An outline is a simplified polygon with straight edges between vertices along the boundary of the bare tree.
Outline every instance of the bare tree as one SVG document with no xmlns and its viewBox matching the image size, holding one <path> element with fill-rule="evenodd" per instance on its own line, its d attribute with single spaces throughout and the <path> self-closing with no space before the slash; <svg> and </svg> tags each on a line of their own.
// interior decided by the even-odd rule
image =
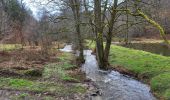
<svg viewBox="0 0 170 100">
<path fill-rule="evenodd" d="M 69 0 L 70 5 L 73 13 L 75 23 L 76 33 L 77 38 L 78 42 L 78 47 L 80 52 L 79 57 L 80 62 L 83 63 L 84 63 L 85 59 L 84 61 L 83 48 L 82 39 L 80 27 L 81 22 L 80 21 L 80 5 L 81 7 L 80 2 L 79 0 Z"/>
</svg>

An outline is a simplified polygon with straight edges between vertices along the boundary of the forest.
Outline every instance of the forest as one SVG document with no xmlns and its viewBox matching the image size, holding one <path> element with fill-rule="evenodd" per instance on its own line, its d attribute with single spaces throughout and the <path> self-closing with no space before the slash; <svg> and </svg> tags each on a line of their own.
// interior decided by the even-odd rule
<svg viewBox="0 0 170 100">
<path fill-rule="evenodd" d="M 0 0 L 0 100 L 170 100 L 170 4 L 169 0 Z"/>
</svg>

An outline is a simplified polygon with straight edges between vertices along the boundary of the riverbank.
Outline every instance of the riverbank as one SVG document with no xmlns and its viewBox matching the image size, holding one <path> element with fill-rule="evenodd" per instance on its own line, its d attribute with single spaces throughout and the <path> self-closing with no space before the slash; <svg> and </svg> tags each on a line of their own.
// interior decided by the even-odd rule
<svg viewBox="0 0 170 100">
<path fill-rule="evenodd" d="M 88 96 L 88 89 L 91 88 L 88 84 L 91 84 L 89 80 L 87 80 L 85 75 L 76 64 L 74 55 L 70 53 L 67 53 L 61 52 L 54 47 L 50 52 L 48 52 L 49 56 L 43 55 L 42 56 L 41 51 L 39 51 L 38 47 L 31 48 L 16 49 L 15 46 L 4 45 L 3 47 L 6 47 L 0 55 L 0 76 L 1 74 L 0 81 L 0 99 L 5 100 L 21 100 L 25 99 L 32 100 L 63 100 L 61 99 L 68 100 L 87 100 Z M 56 45 L 57 47 L 58 49 L 58 45 Z"/>
<path fill-rule="evenodd" d="M 165 100 L 169 100 L 170 98 L 170 61 L 170 57 L 167 57 L 155 54 L 149 53 L 144 51 L 131 49 L 122 47 L 120 46 L 113 45 L 111 46 L 110 63 L 113 69 L 116 69 L 121 72 L 127 74 L 132 75 L 138 79 L 147 83 L 151 86 L 151 89 L 156 96 L 162 100 L 167 99 Z M 90 48 L 94 48 L 94 44 L 92 44 L 91 43 Z"/>
</svg>

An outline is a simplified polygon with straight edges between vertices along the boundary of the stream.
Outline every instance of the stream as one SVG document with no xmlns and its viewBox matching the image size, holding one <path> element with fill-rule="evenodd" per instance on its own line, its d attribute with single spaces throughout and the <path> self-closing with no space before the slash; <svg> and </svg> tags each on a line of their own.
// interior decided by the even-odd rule
<svg viewBox="0 0 170 100">
<path fill-rule="evenodd" d="M 100 90 L 100 94 L 102 95 L 94 96 L 93 95 L 92 100 L 156 100 L 156 99 L 152 94 L 150 91 L 150 87 L 148 85 L 144 84 L 141 82 L 136 80 L 131 77 L 118 73 L 120 72 L 112 71 L 107 71 L 99 70 L 98 67 L 97 63 L 96 56 L 91 54 L 92 52 L 92 50 L 84 50 L 85 62 L 82 66 L 82 72 L 83 70 L 86 74 L 87 78 L 91 79 L 97 86 Z M 64 52 L 71 52 L 72 50 L 72 45 L 66 45 L 65 48 L 61 49 L 60 50 Z"/>
</svg>

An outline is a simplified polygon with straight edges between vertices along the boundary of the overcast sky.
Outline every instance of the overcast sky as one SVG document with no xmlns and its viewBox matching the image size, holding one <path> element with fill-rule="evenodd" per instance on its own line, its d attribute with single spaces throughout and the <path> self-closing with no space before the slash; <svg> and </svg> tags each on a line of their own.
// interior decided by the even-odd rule
<svg viewBox="0 0 170 100">
<path fill-rule="evenodd" d="M 39 3 L 36 3 L 33 1 L 40 2 L 43 4 L 44 4 L 48 1 L 46 0 L 23 0 L 26 5 L 32 12 L 34 16 L 38 19 L 39 11 L 42 7 L 41 5 L 41 7 L 37 4 Z M 48 7 L 44 6 L 44 8 L 49 9 Z M 124 0 L 119 0 L 119 2 L 122 2 Z M 57 0 L 59 1 L 61 0 Z"/>
<path fill-rule="evenodd" d="M 26 3 L 26 7 L 28 7 L 32 12 L 34 16 L 37 16 L 39 9 L 40 9 L 36 3 L 33 3 L 33 0 L 24 0 L 25 5 Z M 45 0 L 41 0 L 43 1 Z"/>
</svg>

